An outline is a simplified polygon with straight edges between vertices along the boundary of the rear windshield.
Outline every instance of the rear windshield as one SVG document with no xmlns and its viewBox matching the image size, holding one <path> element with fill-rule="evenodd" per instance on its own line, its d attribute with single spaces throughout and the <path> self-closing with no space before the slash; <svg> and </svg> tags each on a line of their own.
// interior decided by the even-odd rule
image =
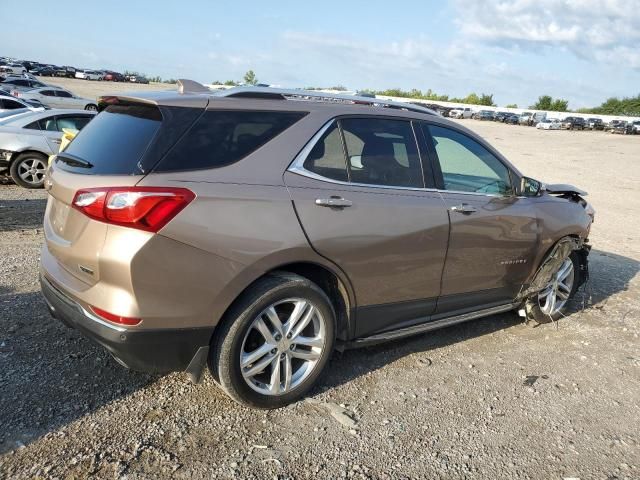
<svg viewBox="0 0 640 480">
<path fill-rule="evenodd" d="M 204 169 L 226 166 L 240 160 L 263 145 L 288 128 L 303 117 L 306 113 L 294 112 L 240 111 L 226 111 L 215 110 L 206 112 L 160 162 L 153 170 L 159 172 Z"/>
<path fill-rule="evenodd" d="M 162 124 L 162 116 L 158 107 L 143 105 L 111 105 L 93 119 L 72 142 L 56 162 L 56 166 L 62 169 L 79 173 L 102 174 L 131 174 L 138 173 L 137 165 Z M 65 155 L 87 162 L 87 166 L 80 166 L 76 163 L 63 161 Z"/>
</svg>

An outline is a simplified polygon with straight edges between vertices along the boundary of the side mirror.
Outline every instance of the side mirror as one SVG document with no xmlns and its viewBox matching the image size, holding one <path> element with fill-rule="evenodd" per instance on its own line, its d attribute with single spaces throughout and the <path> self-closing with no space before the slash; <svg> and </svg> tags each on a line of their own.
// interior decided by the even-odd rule
<svg viewBox="0 0 640 480">
<path fill-rule="evenodd" d="M 542 183 L 534 179 L 527 177 L 522 177 L 520 184 L 519 195 L 527 197 L 534 197 L 539 195 L 542 189 Z"/>
</svg>

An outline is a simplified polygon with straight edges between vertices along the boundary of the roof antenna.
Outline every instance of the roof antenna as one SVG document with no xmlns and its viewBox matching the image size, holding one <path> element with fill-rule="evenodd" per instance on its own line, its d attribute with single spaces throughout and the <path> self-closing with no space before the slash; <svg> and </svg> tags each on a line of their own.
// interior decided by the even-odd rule
<svg viewBox="0 0 640 480">
<path fill-rule="evenodd" d="M 179 94 L 189 93 L 202 93 L 206 92 L 210 93 L 211 91 L 210 89 L 199 83 L 192 80 L 186 79 L 177 79 L 178 89 Z"/>
</svg>

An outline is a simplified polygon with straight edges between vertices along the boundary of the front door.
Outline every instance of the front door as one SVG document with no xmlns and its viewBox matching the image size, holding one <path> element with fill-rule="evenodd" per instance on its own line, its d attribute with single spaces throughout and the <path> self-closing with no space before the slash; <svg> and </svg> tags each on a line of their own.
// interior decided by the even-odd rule
<svg viewBox="0 0 640 480">
<path fill-rule="evenodd" d="M 341 119 L 326 127 L 310 143 L 285 176 L 301 224 L 313 248 L 344 271 L 352 283 L 357 303 L 355 335 L 359 337 L 393 328 L 426 321 L 435 308 L 448 239 L 449 220 L 441 197 L 436 191 L 425 191 L 421 162 L 411 122 L 397 119 L 361 117 Z"/>
<path fill-rule="evenodd" d="M 450 242 L 442 280 L 442 289 L 436 314 L 449 314 L 509 303 L 514 299 L 529 274 L 538 244 L 538 232 L 536 216 L 530 199 L 514 196 L 509 168 L 485 147 L 469 136 L 452 128 L 424 124 L 423 130 L 436 164 L 436 175 L 451 222 Z"/>
</svg>

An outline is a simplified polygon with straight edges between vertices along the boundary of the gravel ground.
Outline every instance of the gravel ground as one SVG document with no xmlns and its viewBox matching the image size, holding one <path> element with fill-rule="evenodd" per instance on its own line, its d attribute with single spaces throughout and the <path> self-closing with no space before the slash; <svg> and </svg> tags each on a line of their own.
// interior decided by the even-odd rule
<svg viewBox="0 0 640 480">
<path fill-rule="evenodd" d="M 640 366 L 639 335 L 640 197 L 640 137 L 615 136 L 598 132 L 543 132 L 530 128 L 463 120 L 503 151 L 526 174 L 552 182 L 567 181 L 588 190 L 597 213 L 592 235 L 591 281 L 573 303 L 573 313 L 555 325 L 525 326 L 514 313 L 498 315 L 403 341 L 335 355 L 323 380 L 309 399 L 275 412 L 251 411 L 229 401 L 209 378 L 199 385 L 190 385 L 184 373 L 156 377 L 127 371 L 82 336 L 50 319 L 38 292 L 37 276 L 45 193 L 0 184 L 0 478 L 159 478 L 458 478 L 625 479 L 640 478 Z"/>
</svg>

